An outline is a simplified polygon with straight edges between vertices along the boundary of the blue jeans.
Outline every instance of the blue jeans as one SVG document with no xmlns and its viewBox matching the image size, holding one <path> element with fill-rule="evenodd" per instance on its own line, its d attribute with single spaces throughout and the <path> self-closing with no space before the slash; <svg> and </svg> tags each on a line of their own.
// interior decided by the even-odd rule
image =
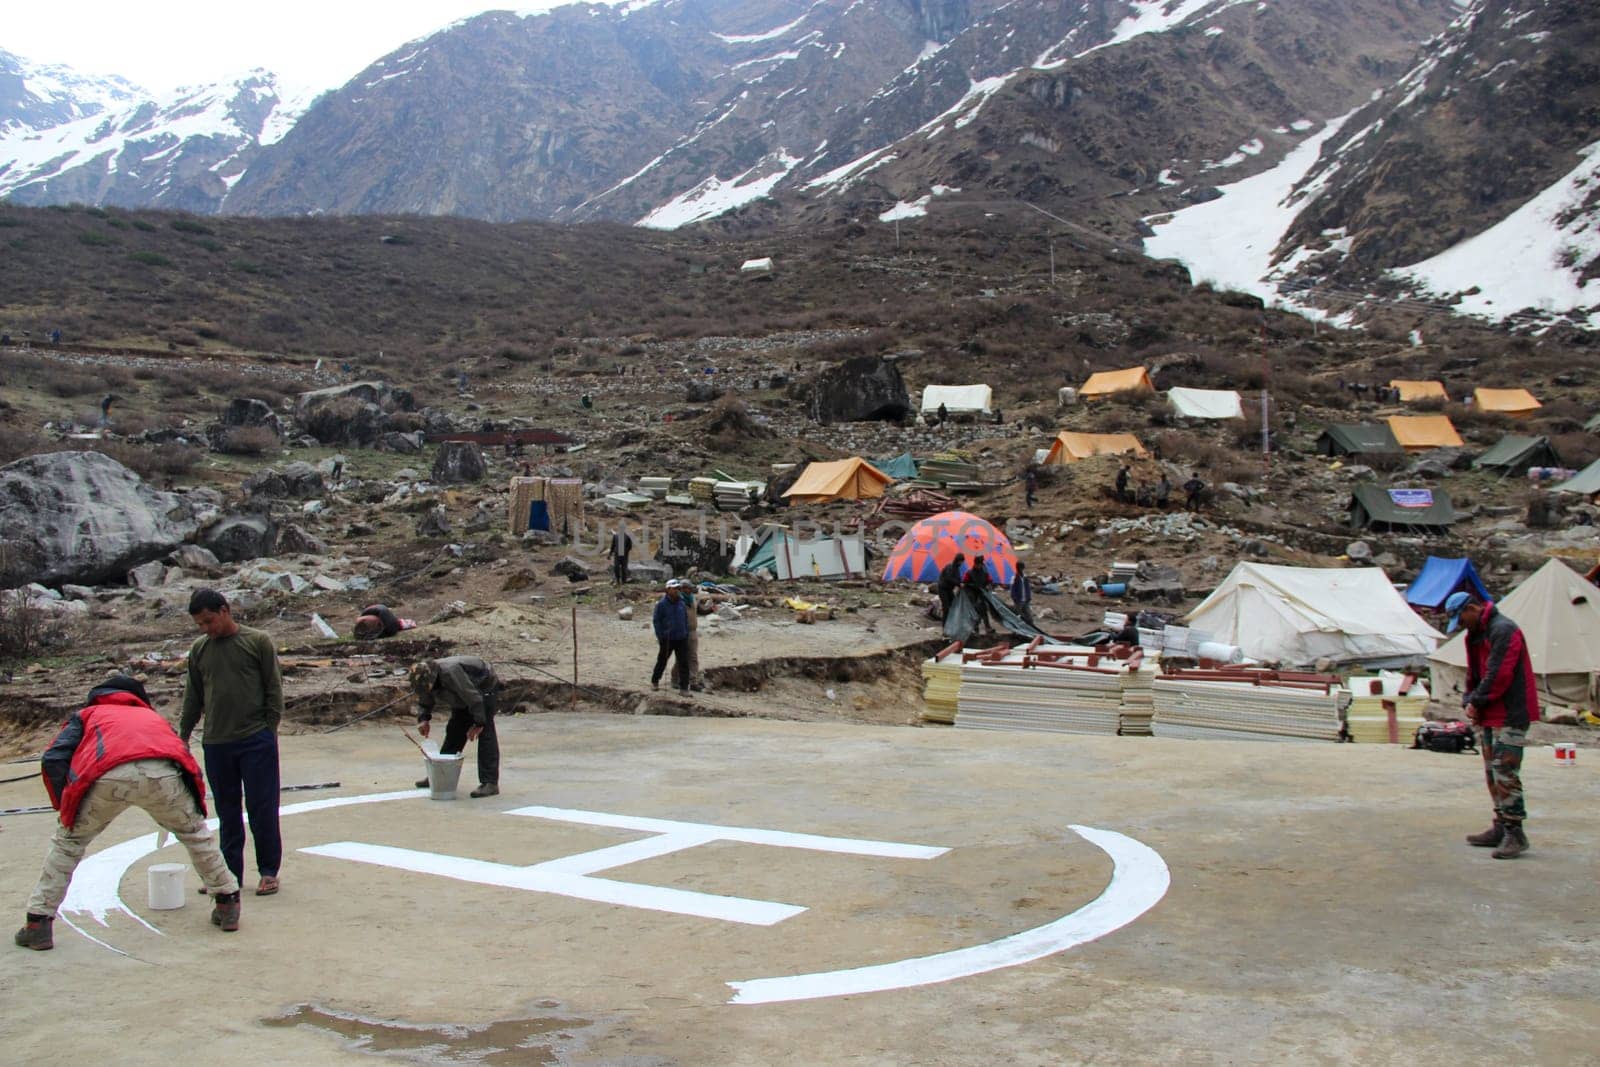
<svg viewBox="0 0 1600 1067">
<path fill-rule="evenodd" d="M 279 823 L 280 776 L 277 737 L 269 728 L 254 735 L 235 741 L 203 745 L 205 768 L 219 825 L 220 848 L 228 868 L 239 881 L 243 883 L 244 816 L 247 811 L 250 831 L 254 843 L 257 872 L 263 876 L 277 876 L 283 851 Z"/>
</svg>

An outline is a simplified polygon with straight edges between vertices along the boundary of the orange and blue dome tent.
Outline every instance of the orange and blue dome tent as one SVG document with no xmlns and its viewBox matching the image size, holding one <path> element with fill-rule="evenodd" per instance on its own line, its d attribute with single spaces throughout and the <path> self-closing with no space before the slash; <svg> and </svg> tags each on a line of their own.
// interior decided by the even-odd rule
<svg viewBox="0 0 1600 1067">
<path fill-rule="evenodd" d="M 883 577 L 883 581 L 935 582 L 941 569 L 959 553 L 965 554 L 968 569 L 974 558 L 982 554 L 989 576 L 997 585 L 1008 586 L 1015 577 L 1017 557 L 1006 535 L 981 517 L 962 511 L 947 511 L 921 520 L 903 535 L 889 555 Z"/>
</svg>

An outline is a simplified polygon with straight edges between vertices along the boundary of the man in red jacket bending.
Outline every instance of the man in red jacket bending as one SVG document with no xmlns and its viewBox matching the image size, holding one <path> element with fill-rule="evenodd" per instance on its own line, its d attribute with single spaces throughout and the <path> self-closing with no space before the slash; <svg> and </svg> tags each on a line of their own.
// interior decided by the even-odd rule
<svg viewBox="0 0 1600 1067">
<path fill-rule="evenodd" d="M 239 887 L 204 820 L 204 781 L 198 765 L 169 723 L 153 710 L 141 682 L 118 674 L 90 691 L 86 707 L 73 714 L 42 757 L 42 773 L 48 794 L 60 818 L 40 879 L 27 905 L 26 925 L 13 937 L 18 946 L 38 950 L 53 948 L 52 922 L 88 845 L 128 806 L 140 807 L 184 844 L 214 903 L 211 921 L 225 931 L 237 931 L 240 921 Z"/>
<path fill-rule="evenodd" d="M 1451 613 L 1448 632 L 1466 626 L 1467 692 L 1463 699 L 1463 711 L 1479 731 L 1479 747 L 1484 757 L 1486 778 L 1494 809 L 1494 823 L 1489 830 L 1466 837 L 1470 845 L 1494 848 L 1494 859 L 1513 859 L 1527 850 L 1529 843 L 1523 827 L 1526 815 L 1520 770 L 1528 726 L 1539 719 L 1537 684 L 1523 633 L 1513 620 L 1499 612 L 1492 602 L 1462 591 L 1449 596 L 1444 608 Z"/>
</svg>

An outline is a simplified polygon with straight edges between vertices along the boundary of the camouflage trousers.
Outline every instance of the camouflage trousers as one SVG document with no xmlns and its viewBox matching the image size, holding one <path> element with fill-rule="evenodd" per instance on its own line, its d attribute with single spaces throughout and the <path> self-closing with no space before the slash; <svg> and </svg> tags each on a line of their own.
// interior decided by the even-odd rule
<svg viewBox="0 0 1600 1067">
<path fill-rule="evenodd" d="M 66 895 L 72 876 L 90 843 L 126 808 L 137 807 L 145 810 L 159 826 L 172 832 L 185 847 L 204 885 L 214 894 L 236 893 L 239 884 L 228 869 L 211 830 L 206 825 L 177 765 L 169 760 L 150 759 L 120 765 L 103 774 L 84 795 L 72 829 L 58 824 L 37 885 L 26 907 L 29 914 L 55 916 Z"/>
<path fill-rule="evenodd" d="M 1479 727 L 1479 747 L 1484 759 L 1486 780 L 1497 820 L 1507 825 L 1520 826 L 1526 818 L 1526 813 L 1520 773 L 1526 736 L 1526 729 Z"/>
</svg>

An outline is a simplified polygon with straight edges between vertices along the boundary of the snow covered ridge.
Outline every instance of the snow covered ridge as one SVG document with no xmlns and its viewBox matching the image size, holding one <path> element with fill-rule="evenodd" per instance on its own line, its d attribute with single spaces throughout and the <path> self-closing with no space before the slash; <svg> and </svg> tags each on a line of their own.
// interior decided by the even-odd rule
<svg viewBox="0 0 1600 1067">
<path fill-rule="evenodd" d="M 1412 284 L 1418 291 L 1453 301 L 1458 311 L 1499 322 L 1526 312 L 1541 317 L 1565 316 L 1591 328 L 1600 326 L 1600 277 L 1593 277 L 1600 269 L 1600 222 L 1593 205 L 1600 201 L 1600 141 L 1583 149 L 1583 162 L 1516 211 L 1496 225 L 1423 262 L 1389 271 L 1389 276 Z"/>
<path fill-rule="evenodd" d="M 280 91 L 274 74 L 256 70 L 235 80 L 202 87 L 181 89 L 163 100 L 139 99 L 42 130 L 19 128 L 0 134 L 0 196 L 16 196 L 69 177 L 76 181 L 92 175 L 97 184 L 140 185 L 156 202 L 171 179 L 171 167 L 191 149 L 200 153 L 220 184 L 212 192 L 221 198 L 242 173 L 249 153 L 284 136 L 313 101 L 311 93 L 287 94 Z"/>
<path fill-rule="evenodd" d="M 66 66 L 38 64 L 0 49 L 0 79 L 16 78 L 20 85 L 20 95 L 0 116 L 0 136 L 27 129 L 40 129 L 126 106 L 146 98 L 148 94 L 123 78 L 82 75 Z"/>
</svg>

